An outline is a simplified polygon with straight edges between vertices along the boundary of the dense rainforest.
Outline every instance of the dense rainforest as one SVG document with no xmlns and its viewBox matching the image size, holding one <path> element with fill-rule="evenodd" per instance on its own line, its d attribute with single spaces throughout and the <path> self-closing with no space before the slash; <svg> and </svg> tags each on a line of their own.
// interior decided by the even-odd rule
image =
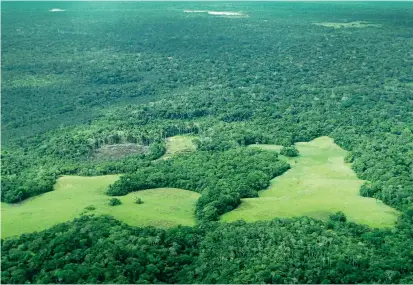
<svg viewBox="0 0 413 285">
<path fill-rule="evenodd" d="M 51 190 L 60 175 L 83 175 L 124 174 L 107 191 L 107 195 L 124 195 L 133 191 L 159 187 L 176 187 L 198 192 L 202 195 L 196 205 L 197 226 L 166 229 L 132 227 L 108 217 L 82 217 L 40 232 L 2 240 L 2 283 L 397 283 L 413 283 L 413 4 L 406 2 L 265 3 L 257 2 L 91 3 L 16 2 L 2 4 L 2 99 L 1 202 L 16 203 Z M 365 180 L 359 195 L 378 199 L 402 212 L 394 229 L 374 229 L 348 222 L 338 214 L 323 222 L 306 217 L 249 223 L 239 222 L 227 224 L 216 221 L 220 215 L 237 207 L 241 198 L 256 197 L 257 191 L 268 186 L 270 180 L 288 170 L 289 166 L 273 152 L 245 147 L 257 143 L 283 145 L 285 154 L 300 155 L 292 145 L 297 142 L 309 141 L 320 136 L 328 136 L 350 153 L 346 158 L 359 178 Z M 196 152 L 180 155 L 164 161 L 159 159 L 166 151 L 165 139 L 180 134 L 197 135 Z M 135 143 L 146 151 L 117 159 L 103 159 L 95 155 L 103 146 Z M 242 12 L 238 17 L 219 17 L 204 13 L 184 13 L 187 9 Z M 322 26 L 314 23 L 343 23 L 363 20 L 375 25 L 355 28 Z M 57 7 L 66 11 L 53 13 L 48 10 Z"/>
<path fill-rule="evenodd" d="M 2 282 L 7 283 L 84 283 L 88 284 L 103 283 L 136 283 L 140 284 L 157 283 L 204 283 L 208 284 L 243 283 L 324 283 L 412 283 L 411 242 L 408 238 L 413 233 L 403 226 L 394 230 L 373 230 L 363 226 L 340 221 L 331 217 L 327 224 L 310 218 L 280 219 L 272 221 L 251 223 L 239 222 L 228 224 L 215 223 L 194 227 L 179 227 L 168 230 L 130 227 L 109 217 L 94 217 L 86 216 L 69 223 L 60 224 L 48 230 L 35 234 L 24 234 L 18 238 L 2 241 Z"/>
</svg>

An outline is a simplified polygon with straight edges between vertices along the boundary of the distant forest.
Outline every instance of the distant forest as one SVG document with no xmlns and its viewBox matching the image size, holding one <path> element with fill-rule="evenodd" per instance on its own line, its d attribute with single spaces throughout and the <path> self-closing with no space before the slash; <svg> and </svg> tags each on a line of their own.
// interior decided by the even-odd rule
<svg viewBox="0 0 413 285">
<path fill-rule="evenodd" d="M 2 97 L 1 202 L 16 203 L 51 190 L 60 175 L 91 176 L 109 174 L 125 174 L 107 190 L 109 195 L 123 195 L 136 190 L 168 186 L 197 191 L 202 194 L 196 206 L 197 226 L 163 229 L 131 227 L 109 217 L 82 217 L 41 232 L 1 240 L 2 283 L 364 283 L 413 283 L 413 4 L 408 2 L 336 2 L 332 3 L 218 2 L 152 2 L 8 2 L 2 4 Z M 241 198 L 255 197 L 258 190 L 266 188 L 270 179 L 288 170 L 289 166 L 269 151 L 243 148 L 254 143 L 282 145 L 289 149 L 294 143 L 309 141 L 320 136 L 328 136 L 350 153 L 346 158 L 360 179 L 366 180 L 359 195 L 379 199 L 402 213 L 394 229 L 374 229 L 348 222 L 340 213 L 331 215 L 327 222 L 305 217 L 248 223 L 240 222 L 227 224 L 218 222 L 219 216 L 237 207 Z M 154 164 L 165 152 L 165 138 L 180 134 L 197 134 L 196 151 Z M 95 154 L 101 146 L 132 143 L 147 147 L 145 152 L 115 160 L 96 159 Z M 243 12 L 244 17 L 220 17 L 202 13 L 184 13 L 184 9 Z M 364 21 L 378 26 L 333 28 L 313 23 Z M 48 11 L 56 7 L 66 10 L 57 14 Z"/>
</svg>

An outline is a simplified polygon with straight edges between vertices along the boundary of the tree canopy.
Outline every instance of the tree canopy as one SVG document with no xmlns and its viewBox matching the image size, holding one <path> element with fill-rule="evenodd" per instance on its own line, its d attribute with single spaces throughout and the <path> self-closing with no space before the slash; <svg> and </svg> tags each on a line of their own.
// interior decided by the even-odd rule
<svg viewBox="0 0 413 285">
<path fill-rule="evenodd" d="M 2 97 L 1 202 L 16 203 L 52 190 L 57 178 L 62 175 L 83 175 L 123 174 L 120 180 L 107 189 L 109 195 L 119 195 L 153 187 L 178 187 L 202 193 L 195 210 L 199 224 L 193 228 L 180 227 L 169 229 L 133 228 L 108 217 L 83 217 L 40 232 L 2 240 L 2 282 L 11 283 L 413 283 L 413 213 L 413 120 L 412 111 L 413 62 L 412 47 L 413 8 L 410 2 L 350 3 L 243 2 L 229 4 L 189 2 L 159 3 L 139 2 L 117 3 L 92 1 L 74 3 L 60 2 L 60 13 L 49 12 L 49 3 L 2 2 Z M 351 223 L 339 212 L 324 222 L 304 217 L 247 224 L 243 222 L 228 224 L 216 222 L 220 215 L 237 207 L 242 197 L 253 197 L 275 177 L 289 168 L 275 153 L 246 147 L 252 143 L 284 145 L 283 154 L 294 155 L 293 143 L 309 141 L 320 136 L 328 136 L 349 153 L 345 160 L 365 183 L 360 190 L 361 196 L 374 197 L 402 212 L 395 229 L 373 229 Z M 197 135 L 196 152 L 178 155 L 165 161 L 160 159 L 166 150 L 165 138 L 183 134 Z M 113 158 L 99 159 L 102 149 L 131 143 L 143 151 Z M 244 16 L 219 16 L 209 13 L 185 13 L 190 9 L 207 11 L 226 10 L 242 11 Z M 359 28 L 347 23 L 366 23 Z"/>
</svg>

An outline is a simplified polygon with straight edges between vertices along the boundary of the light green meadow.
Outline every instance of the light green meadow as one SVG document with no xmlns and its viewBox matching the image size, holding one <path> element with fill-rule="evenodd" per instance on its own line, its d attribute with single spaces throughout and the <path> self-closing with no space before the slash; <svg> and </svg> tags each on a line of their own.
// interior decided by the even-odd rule
<svg viewBox="0 0 413 285">
<path fill-rule="evenodd" d="M 295 144 L 301 155 L 295 158 L 279 157 L 288 161 L 292 167 L 289 171 L 271 181 L 271 185 L 268 189 L 259 192 L 259 198 L 242 199 L 241 205 L 236 209 L 222 216 L 222 221 L 232 221 L 242 219 L 246 221 L 268 220 L 277 217 L 309 216 L 325 220 L 329 214 L 342 210 L 350 221 L 375 227 L 392 227 L 397 218 L 398 212 L 392 208 L 375 199 L 359 196 L 359 188 L 365 182 L 357 178 L 348 164 L 344 163 L 345 151 L 339 147 L 329 137 L 321 137 L 310 142 Z M 55 190 L 26 200 L 17 204 L 1 203 L 1 222 L 2 238 L 43 230 L 59 223 L 69 221 L 83 214 L 110 215 L 128 224 L 136 226 L 153 226 L 163 228 L 179 225 L 195 225 L 196 221 L 194 215 L 196 202 L 200 195 L 194 192 L 180 189 L 168 188 L 152 189 L 134 192 L 127 195 L 116 197 L 123 202 L 118 206 L 108 206 L 110 197 L 104 194 L 109 185 L 118 179 L 118 174 L 94 177 L 62 176 L 55 185 Z M 194 151 L 191 145 L 192 136 L 180 136 L 169 142 L 168 148 L 170 156 L 182 150 Z M 282 146 L 272 145 L 252 145 L 256 147 L 278 151 Z M 138 196 L 144 203 L 139 205 L 134 202 Z M 85 210 L 89 206 L 93 206 L 95 210 Z"/>
<path fill-rule="evenodd" d="M 252 198 L 242 199 L 241 205 L 236 209 L 222 216 L 222 221 L 233 221 L 242 219 L 248 222 L 272 219 L 276 217 L 285 217 L 308 216 L 319 219 L 326 220 L 331 213 L 342 211 L 346 214 L 348 220 L 373 227 L 393 227 L 398 215 L 396 210 L 375 199 L 360 196 L 359 190 L 364 181 L 359 179 L 349 165 L 343 161 L 347 152 L 334 143 L 330 137 L 321 137 L 307 143 L 297 143 L 296 146 L 300 153 L 299 157 L 289 158 L 280 155 L 280 159 L 286 159 L 292 168 L 282 175 L 273 179 L 269 188 L 259 192 L 259 198 Z M 275 145 L 252 145 L 256 147 L 278 151 L 282 148 Z"/>
<path fill-rule="evenodd" d="M 60 178 L 55 186 L 55 190 L 26 200 L 21 203 L 15 204 L 1 203 L 1 222 L 2 238 L 43 230 L 59 223 L 69 221 L 83 214 L 110 215 L 121 221 L 134 226 L 145 226 L 150 225 L 163 228 L 179 225 L 186 225 L 191 226 L 195 224 L 195 203 L 199 197 L 198 193 L 185 190 L 170 188 L 162 188 L 139 191 L 118 197 L 123 203 L 117 206 L 108 206 L 109 197 L 105 194 L 106 188 L 120 176 L 114 175 L 107 176 L 84 177 L 74 176 L 64 176 Z M 144 203 L 139 205 L 135 203 L 136 196 L 141 198 Z M 95 210 L 84 210 L 89 206 L 95 206 Z"/>
<path fill-rule="evenodd" d="M 197 136 L 185 135 L 178 135 L 176 136 L 170 137 L 166 139 L 166 152 L 162 159 L 167 159 L 175 155 L 192 152 L 196 150 L 196 146 L 193 142 L 193 140 L 197 138 Z"/>
<path fill-rule="evenodd" d="M 35 88 L 44 87 L 55 84 L 59 84 L 66 83 L 68 80 L 55 75 L 39 75 L 35 76 L 31 75 L 23 75 L 21 76 L 20 76 L 16 79 L 8 81 L 6 85 L 12 87 L 20 87 Z"/>
</svg>

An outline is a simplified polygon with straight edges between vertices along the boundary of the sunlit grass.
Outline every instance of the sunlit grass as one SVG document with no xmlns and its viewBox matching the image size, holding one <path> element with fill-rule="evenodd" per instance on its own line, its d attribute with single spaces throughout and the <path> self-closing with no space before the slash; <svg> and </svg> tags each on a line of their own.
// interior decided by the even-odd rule
<svg viewBox="0 0 413 285">
<path fill-rule="evenodd" d="M 397 218 L 398 212 L 392 208 L 375 199 L 359 196 L 359 188 L 365 182 L 360 180 L 344 160 L 346 152 L 335 144 L 329 137 L 322 137 L 307 143 L 297 143 L 296 146 L 300 153 L 299 157 L 291 158 L 280 156 L 291 164 L 292 168 L 282 175 L 272 180 L 271 185 L 267 190 L 260 191 L 259 198 L 242 199 L 240 207 L 222 216 L 222 221 L 232 221 L 242 219 L 248 222 L 272 219 L 278 217 L 308 216 L 325 220 L 331 212 L 344 211 L 348 220 L 373 227 L 392 227 Z M 169 188 L 153 189 L 135 192 L 119 197 L 122 203 L 118 206 L 108 206 L 109 197 L 105 194 L 106 188 L 120 176 L 114 175 L 90 177 L 66 176 L 60 178 L 55 186 L 55 190 L 29 199 L 19 204 L 10 204 L 2 203 L 1 220 L 2 238 L 46 229 L 56 224 L 71 220 L 83 214 L 110 215 L 133 226 L 144 226 L 169 227 L 177 225 L 195 225 L 195 204 L 200 195 L 191 191 Z M 184 151 L 193 151 L 192 136 L 178 136 L 168 140 L 169 146 L 169 156 Z M 282 146 L 270 145 L 254 145 L 250 147 L 256 147 L 279 151 Z M 140 198 L 144 204 L 135 204 L 136 198 Z M 95 210 L 85 210 L 92 205 Z"/>
<path fill-rule="evenodd" d="M 196 150 L 196 146 L 193 142 L 193 140 L 197 138 L 196 136 L 186 135 L 177 135 L 179 136 L 175 136 L 167 138 L 166 143 L 166 148 L 167 150 L 165 154 L 162 158 L 167 159 L 173 156 L 181 153 L 185 153 L 192 152 Z"/>
<path fill-rule="evenodd" d="M 196 200 L 200 197 L 198 193 L 179 189 L 167 188 L 153 189 L 135 192 L 117 198 L 121 200 L 123 204 L 116 206 L 108 206 L 109 197 L 105 194 L 106 188 L 118 178 L 117 175 L 91 177 L 65 176 L 60 178 L 55 186 L 55 190 L 35 197 L 18 204 L 11 204 L 1 203 L 2 238 L 46 229 L 56 224 L 71 220 L 83 214 L 110 215 L 126 223 L 136 226 L 145 226 L 150 225 L 163 228 L 178 225 L 195 225 L 194 213 Z M 144 204 L 135 204 L 136 197 L 140 197 Z M 96 210 L 84 210 L 89 206 L 93 206 Z"/>
<path fill-rule="evenodd" d="M 372 227 L 392 227 L 397 218 L 398 212 L 392 208 L 375 199 L 360 196 L 359 190 L 364 181 L 359 179 L 347 163 L 343 162 L 347 152 L 335 144 L 329 137 L 321 137 L 307 143 L 297 143 L 296 146 L 300 153 L 300 156 L 293 158 L 280 157 L 287 160 L 291 164 L 292 168 L 281 176 L 273 179 L 270 188 L 259 193 L 259 198 L 242 199 L 241 205 L 236 209 L 222 216 L 222 221 L 233 221 L 241 219 L 252 222 L 253 221 L 271 219 L 278 217 L 308 216 L 326 220 L 330 214 L 342 210 L 346 215 L 349 221 L 368 225 Z M 279 151 L 280 146 L 264 145 L 255 145 L 252 147 L 258 147 Z"/>
</svg>

